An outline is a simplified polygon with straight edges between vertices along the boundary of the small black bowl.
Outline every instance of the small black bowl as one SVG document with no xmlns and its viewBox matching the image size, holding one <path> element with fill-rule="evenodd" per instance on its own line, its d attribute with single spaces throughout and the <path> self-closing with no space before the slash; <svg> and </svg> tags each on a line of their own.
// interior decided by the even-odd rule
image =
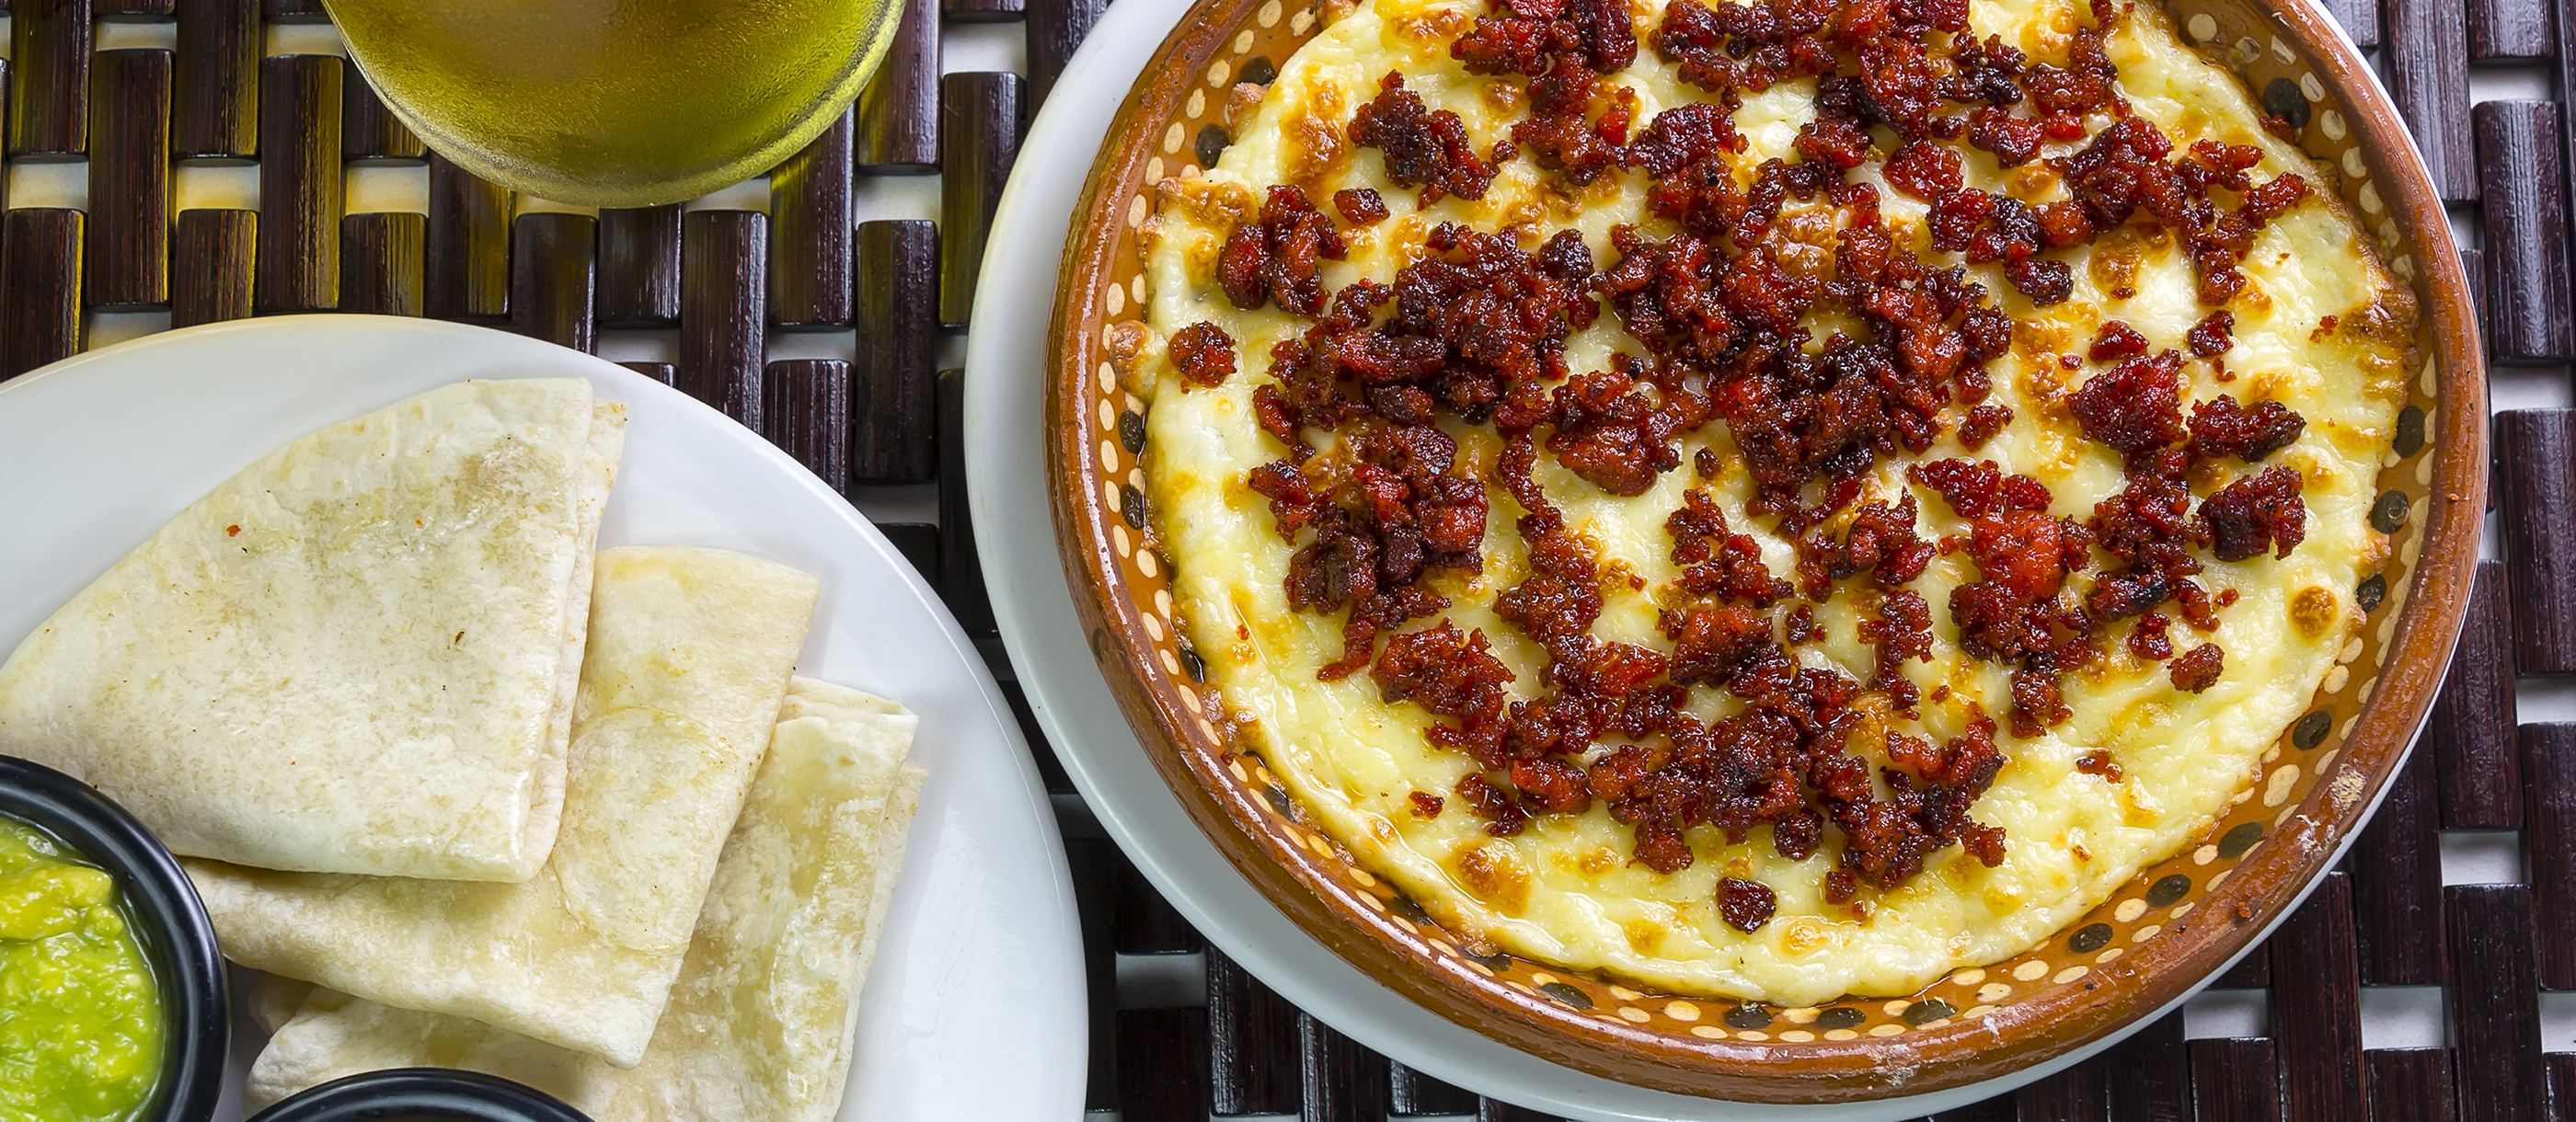
<svg viewBox="0 0 2576 1122">
<path fill-rule="evenodd" d="M 213 929 L 196 891 L 169 851 L 129 813 L 87 785 L 42 765 L 0 754 L 0 814 L 30 824 L 114 876 L 163 999 L 166 1031 L 161 1077 L 138 1117 L 156 1122 L 204 1122 L 212 1117 L 221 1093 L 230 1033 L 226 974 Z"/>
<path fill-rule="evenodd" d="M 592 1122 L 587 1116 L 547 1094 L 512 1081 L 475 1072 L 430 1068 L 404 1068 L 362 1073 L 309 1088 L 276 1104 L 252 1118 L 249 1122 Z"/>
</svg>

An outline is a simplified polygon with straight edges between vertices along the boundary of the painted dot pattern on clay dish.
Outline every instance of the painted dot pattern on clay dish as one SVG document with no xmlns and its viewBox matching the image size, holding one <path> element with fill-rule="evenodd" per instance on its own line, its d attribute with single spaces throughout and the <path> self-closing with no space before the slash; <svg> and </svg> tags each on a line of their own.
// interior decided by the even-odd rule
<svg viewBox="0 0 2576 1122">
<path fill-rule="evenodd" d="M 1316 865 L 1341 870 L 1330 889 L 1418 940 L 1407 944 L 1430 959 L 1448 959 L 1536 1001 L 1690 1039 L 1794 1046 L 1892 1037 L 1973 1023 L 2008 1004 L 2081 982 L 2098 969 L 2124 969 L 2129 947 L 2148 948 L 2244 861 L 2261 853 L 2268 831 L 2316 800 L 2378 679 L 2337 667 L 2313 707 L 2283 738 L 2294 754 L 2276 755 L 2240 800 L 2195 844 L 2145 871 L 2089 914 L 2025 955 L 1955 972 L 1908 997 L 1788 1011 L 1639 992 L 1607 980 L 1563 975 L 1506 955 L 1475 956 L 1444 938 L 1430 916 L 1297 819 L 1294 802 L 1265 768 L 1230 758 L 1221 772 Z M 1221 116 L 1233 82 L 1267 85 L 1285 58 L 1322 24 L 1316 7 L 1266 0 L 1185 99 L 1186 118 L 1165 123 L 1144 174 L 1121 196 L 1111 281 L 1101 289 L 1102 330 L 1081 340 L 1099 375 L 1079 384 L 1094 397 L 1078 415 L 1099 421 L 1093 469 L 1102 480 L 1128 473 L 1151 454 L 1143 406 L 1120 387 L 1107 339 L 1113 330 L 1141 330 L 1145 299 L 1137 235 L 1153 221 L 1154 185 L 1170 167 L 1161 156 L 1193 156 L 1208 166 L 1231 140 Z M 2236 64 L 2267 109 L 2296 130 L 2307 152 L 2345 174 L 2337 193 L 2357 214 L 2380 220 L 2373 232 L 2392 253 L 2403 243 L 2346 111 L 2286 40 L 2237 25 L 2238 12 L 2185 11 L 2179 22 L 2190 40 Z M 2382 490 L 2370 513 L 2373 528 L 2396 539 L 2396 556 L 2353 590 L 2353 606 L 2378 624 L 2339 655 L 2339 662 L 2372 670 L 2393 636 L 2425 529 L 2438 372 L 2427 358 L 2384 460 Z M 1211 745 L 1224 737 L 1194 690 L 1204 666 L 1184 645 L 1169 595 L 1167 567 L 1158 560 L 1129 489 L 1110 485 L 1090 531 L 1113 548 L 1135 630 L 1153 641 L 1140 664 L 1153 669 L 1156 693 L 1195 715 L 1189 728 Z M 2390 271 L 2412 280 L 2412 259 L 2396 255 Z"/>
</svg>

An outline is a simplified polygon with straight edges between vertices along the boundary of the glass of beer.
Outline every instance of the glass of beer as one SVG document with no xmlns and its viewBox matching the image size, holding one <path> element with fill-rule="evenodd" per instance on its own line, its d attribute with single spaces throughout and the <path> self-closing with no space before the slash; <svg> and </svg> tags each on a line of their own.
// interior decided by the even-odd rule
<svg viewBox="0 0 2576 1122">
<path fill-rule="evenodd" d="M 604 207 L 632 207 L 677 202 L 765 172 L 827 129 L 856 96 L 888 47 L 902 12 L 897 0 L 324 0 L 356 64 L 394 112 L 435 151 L 477 176 L 539 198 Z"/>
</svg>

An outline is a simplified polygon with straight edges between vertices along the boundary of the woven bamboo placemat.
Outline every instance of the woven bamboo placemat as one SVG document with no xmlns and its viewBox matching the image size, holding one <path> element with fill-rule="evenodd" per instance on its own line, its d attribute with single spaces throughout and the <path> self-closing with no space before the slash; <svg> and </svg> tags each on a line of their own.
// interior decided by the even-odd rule
<svg viewBox="0 0 2576 1122">
<path fill-rule="evenodd" d="M 6 217 L 0 220 L 0 380 L 88 348 L 153 331 L 252 315 L 334 310 L 446 318 L 501 327 L 618 359 L 724 409 L 844 487 L 942 592 L 1011 695 L 1060 812 L 1081 906 L 1093 1007 L 1088 1108 L 1138 1122 L 1290 1115 L 1335 1122 L 1434 1117 L 1542 1118 L 1393 1065 L 1288 1004 L 1200 939 L 1110 844 L 1044 746 L 993 628 L 964 511 L 959 359 L 985 234 L 1027 121 L 1100 11 L 1101 0 L 909 0 L 894 52 L 856 110 L 769 176 L 683 206 L 599 212 L 513 196 L 426 153 L 346 62 L 317 0 L 15 0 L 5 81 Z M 2484 294 L 2498 421 L 2497 513 L 2467 635 L 2422 747 L 2349 859 L 2279 933 L 2199 999 L 2102 1058 L 1944 1119 L 2202 1122 L 2576 1122 L 2576 994 L 2576 953 L 2576 725 L 2524 721 L 2575 712 L 2576 632 L 2576 410 L 2568 409 L 2567 364 L 2576 353 L 2565 92 L 2576 87 L 2576 52 L 2561 52 L 2571 0 L 2331 0 L 2348 31 L 2377 57 L 2453 211 Z"/>
</svg>

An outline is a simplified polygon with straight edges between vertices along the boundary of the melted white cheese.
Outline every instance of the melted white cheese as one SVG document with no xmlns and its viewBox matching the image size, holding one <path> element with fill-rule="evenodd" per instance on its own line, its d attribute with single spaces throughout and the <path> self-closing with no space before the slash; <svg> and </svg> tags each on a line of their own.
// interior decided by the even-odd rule
<svg viewBox="0 0 2576 1122">
<path fill-rule="evenodd" d="M 1210 278 L 1218 247 L 1267 184 L 1298 182 L 1323 206 L 1334 188 L 1376 187 L 1394 214 L 1373 228 L 1349 230 L 1350 259 L 1324 267 L 1328 290 L 1364 277 L 1389 281 L 1437 221 L 1518 229 L 1525 250 L 1563 226 L 1581 230 L 1602 266 L 1616 260 L 1607 232 L 1625 222 L 1661 238 L 1671 227 L 1645 215 L 1643 172 L 1618 173 L 1567 199 L 1525 157 L 1503 165 L 1487 197 L 1415 209 L 1416 192 L 1387 183 L 1377 151 L 1350 148 L 1339 129 L 1392 68 L 1433 107 L 1458 112 L 1482 152 L 1522 111 L 1447 55 L 1485 0 L 1374 0 L 1334 23 L 1294 55 L 1213 170 L 1164 184 L 1147 263 L 1153 340 L 1130 385 L 1149 400 L 1148 488 L 1187 633 L 1255 745 L 1322 828 L 1452 929 L 1528 957 L 1680 992 L 1806 1005 L 1844 995 L 1905 995 L 1957 968 L 2015 956 L 2091 908 L 2136 872 L 2187 845 L 2252 781 L 2260 755 L 2302 711 L 2360 618 L 2349 592 L 2388 549 L 2365 519 L 2399 402 L 2398 343 L 2319 328 L 2329 315 L 2354 324 L 2392 287 L 2312 160 L 2266 131 L 2236 78 L 2181 46 L 2161 12 L 2139 10 L 2107 42 L 2130 104 L 2183 145 L 2203 137 L 2265 150 L 2257 179 L 2295 170 L 2318 189 L 2263 233 L 2249 258 L 2225 384 L 2206 361 L 2187 365 L 2186 403 L 2220 394 L 2281 401 L 2308 419 L 2302 439 L 2270 460 L 2303 472 L 2308 535 L 2290 558 L 2208 563 L 2203 585 L 2241 594 L 2220 616 L 2225 675 L 2204 694 L 2178 693 L 2160 664 L 2134 660 L 2114 629 L 2096 666 L 2065 683 L 2073 718 L 2033 739 L 2000 738 L 2009 761 L 1973 814 L 2008 831 L 2006 860 L 1991 870 L 1950 847 L 1905 887 L 1838 908 L 1821 900 L 1840 837 L 1802 863 L 1778 857 L 1766 829 L 1735 845 L 1707 827 L 1692 831 L 1696 863 L 1670 876 L 1630 863 L 1631 833 L 1599 808 L 1495 840 L 1451 792 L 1473 761 L 1425 743 L 1422 710 L 1383 703 L 1367 674 L 1321 683 L 1315 671 L 1340 653 L 1340 618 L 1291 612 L 1282 587 L 1291 553 L 1245 473 L 1284 454 L 1251 414 L 1272 346 L 1306 326 L 1280 310 L 1237 311 Z M 2020 325 L 2013 352 L 1988 368 L 2015 420 L 1973 456 L 2040 479 L 2054 494 L 2053 513 L 2081 518 L 2124 483 L 2117 454 L 2084 438 L 2059 400 L 2098 368 L 2063 369 L 2056 355 L 2082 351 L 2100 323 L 2117 318 L 2169 349 L 2204 315 L 2185 256 L 2134 226 L 2073 253 L 2075 297 L 2036 311 L 1990 265 L 1971 268 Z M 1546 461 L 1538 475 L 1573 527 L 1646 584 L 1611 588 L 1596 635 L 1661 648 L 1653 591 L 1675 576 L 1663 523 L 1693 480 L 1686 465 L 1635 498 L 1613 497 Z M 1933 607 L 1934 662 L 1908 664 L 1914 682 L 1953 691 L 1896 728 L 1941 737 L 1960 734 L 1979 708 L 2001 720 L 2011 706 L 2005 669 L 1961 655 L 1946 604 L 1951 588 L 1978 575 L 1965 554 L 1939 558 L 1913 586 Z M 1528 692 L 1544 657 L 1490 606 L 1527 571 L 1509 497 L 1494 487 L 1482 579 L 1444 582 L 1458 627 L 1482 629 Z M 2061 61 L 2078 9 L 2060 0 L 1975 0 L 1971 23 L 2049 62 Z M 1812 80 L 1750 96 L 1737 116 L 1747 168 L 1790 151 L 1798 126 L 1813 117 Z M 1197 321 L 1215 322 L 1239 343 L 1241 372 L 1217 389 L 1182 390 L 1158 341 Z M 1775 575 L 1791 574 L 1795 550 L 1743 512 L 1750 485 L 1721 422 L 1687 439 L 1683 456 L 1711 446 L 1726 466 L 1713 486 L 1736 532 L 1755 534 Z M 1875 652 L 1856 638 L 1857 588 L 1816 609 L 1828 635 L 1796 656 L 1867 681 Z M 1607 80 L 1636 89 L 1638 128 L 1665 106 L 1707 99 L 1643 47 L 1635 65 Z M 1748 935 L 1721 921 L 1712 894 L 1721 875 L 1758 878 L 1779 893 L 1776 918 Z M 1999 171 L 1988 154 L 1966 149 L 1969 183 L 2039 202 L 2066 196 L 2044 167 Z M 1572 370 L 1604 369 L 1613 350 L 1641 351 L 1608 309 L 1566 348 Z M 2133 298 L 2112 299 L 2094 259 L 2125 243 L 2138 259 Z M 1917 490 L 1926 540 L 1967 530 L 1937 495 Z M 1494 436 L 1450 422 L 1469 464 L 1491 464 Z M 2078 756 L 2106 747 L 2126 774 L 2118 783 L 2075 770 Z M 1923 204 L 1885 190 L 1886 216 L 1919 227 Z M 1447 812 L 1425 821 L 1407 803 L 1414 790 L 1448 797 Z M 1632 0 L 1644 41 L 1661 21 L 1662 0 Z M 1905 488 L 1901 464 L 1882 465 L 1873 494 Z M 1717 717 L 1738 703 L 1700 689 L 1695 709 Z M 1935 265 L 1955 262 L 1915 229 L 1914 247 Z M 2205 640 L 2176 620 L 2177 654 Z M 2249 470 L 2231 461 L 2199 494 Z M 1948 436 L 1925 459 L 1965 454 Z"/>
</svg>

